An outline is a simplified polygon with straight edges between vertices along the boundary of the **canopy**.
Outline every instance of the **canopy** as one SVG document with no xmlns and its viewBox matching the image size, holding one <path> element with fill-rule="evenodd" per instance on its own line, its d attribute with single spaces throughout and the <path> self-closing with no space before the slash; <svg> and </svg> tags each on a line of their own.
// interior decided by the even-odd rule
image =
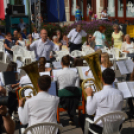
<svg viewBox="0 0 134 134">
<path fill-rule="evenodd" d="M 5 19 L 5 13 L 4 4 L 4 0 L 0 0 L 0 19 L 3 19 L 1 20 Z"/>
<path fill-rule="evenodd" d="M 67 20 L 64 18 L 66 18 L 65 15 L 65 9 L 64 0 L 47 0 L 47 17 L 49 22 L 62 22 Z"/>
</svg>

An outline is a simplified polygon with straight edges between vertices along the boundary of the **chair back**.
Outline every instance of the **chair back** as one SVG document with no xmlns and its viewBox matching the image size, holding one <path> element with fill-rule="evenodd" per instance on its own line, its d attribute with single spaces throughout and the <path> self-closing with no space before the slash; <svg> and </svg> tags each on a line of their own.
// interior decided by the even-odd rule
<svg viewBox="0 0 134 134">
<path fill-rule="evenodd" d="M 76 50 L 75 50 L 71 52 L 71 57 L 76 58 L 77 57 L 81 57 L 82 55 L 82 51 Z"/>
<path fill-rule="evenodd" d="M 109 113 L 100 117 L 99 119 L 94 122 L 96 125 L 97 122 L 102 121 L 103 127 L 103 133 L 101 134 L 120 134 L 119 129 L 119 128 L 122 123 L 127 117 L 126 113 L 119 111 L 116 111 Z"/>
<path fill-rule="evenodd" d="M 2 42 L 0 42 L 0 51 L 5 51 L 4 43 Z"/>
<path fill-rule="evenodd" d="M 57 134 L 58 131 L 58 129 L 60 134 L 61 132 L 63 128 L 63 127 L 55 123 L 49 123 L 45 122 L 47 123 L 40 123 L 27 128 L 24 133 L 25 134 L 30 134 L 28 133 L 33 134 Z"/>
</svg>

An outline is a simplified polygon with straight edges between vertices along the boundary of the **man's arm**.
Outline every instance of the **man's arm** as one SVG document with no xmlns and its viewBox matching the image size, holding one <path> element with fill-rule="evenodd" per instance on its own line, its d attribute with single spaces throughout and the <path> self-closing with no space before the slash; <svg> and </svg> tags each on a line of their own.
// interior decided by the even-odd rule
<svg viewBox="0 0 134 134">
<path fill-rule="evenodd" d="M 90 88 L 86 88 L 85 91 L 87 95 L 87 104 L 86 108 L 87 112 L 88 115 L 92 115 L 96 112 L 97 106 L 97 102 L 95 96 L 93 96 L 93 90 Z"/>
<path fill-rule="evenodd" d="M 35 46 L 38 44 L 36 42 L 38 41 L 35 41 L 31 44 L 26 44 L 27 49 L 31 51 L 34 51 L 35 50 Z"/>
<path fill-rule="evenodd" d="M 4 125 L 4 127 L 7 133 L 10 134 L 14 134 L 15 127 L 15 123 L 14 122 L 11 118 L 9 114 L 8 116 L 4 116 L 2 117 Z"/>
<path fill-rule="evenodd" d="M 84 31 L 82 31 L 82 37 L 86 37 L 87 35 L 88 34 Z"/>
<path fill-rule="evenodd" d="M 19 106 L 18 111 L 20 122 L 25 125 L 28 124 L 28 120 L 29 118 L 28 113 L 29 115 L 28 109 L 28 105 L 26 101 L 24 107 L 23 106 L 25 99 L 26 98 L 22 98 L 19 102 Z"/>
</svg>

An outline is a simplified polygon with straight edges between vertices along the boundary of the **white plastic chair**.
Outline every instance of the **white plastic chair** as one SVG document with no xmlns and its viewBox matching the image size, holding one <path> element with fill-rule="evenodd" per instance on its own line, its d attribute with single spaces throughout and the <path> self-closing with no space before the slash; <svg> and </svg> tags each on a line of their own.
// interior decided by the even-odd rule
<svg viewBox="0 0 134 134">
<path fill-rule="evenodd" d="M 55 123 L 40 123 L 38 124 L 37 124 L 27 128 L 24 133 L 25 134 L 30 134 L 28 133 L 33 134 L 57 134 L 58 128 L 60 133 L 61 133 L 61 132 L 63 128 L 63 127 Z"/>
<path fill-rule="evenodd" d="M 95 125 L 99 122 L 101 121 L 103 125 L 103 130 L 102 134 L 120 134 L 119 129 L 119 128 L 122 123 L 127 117 L 126 113 L 119 111 L 113 111 L 115 112 L 111 112 L 107 114 L 102 116 L 95 121 L 95 122 L 91 120 L 88 118 L 85 119 L 85 127 L 84 134 L 88 134 L 88 130 L 89 131 L 94 134 L 99 134 L 97 133 L 90 128 L 90 124 L 95 124 Z"/>
<path fill-rule="evenodd" d="M 72 51 L 70 55 L 72 56 L 70 57 L 76 58 L 77 57 L 81 57 L 82 55 L 82 51 L 77 50 L 73 50 L 75 51 Z"/>
<path fill-rule="evenodd" d="M 56 51 L 56 55 L 55 58 L 56 56 L 56 61 L 60 62 L 63 56 L 68 55 L 69 55 L 69 51 Z"/>
</svg>

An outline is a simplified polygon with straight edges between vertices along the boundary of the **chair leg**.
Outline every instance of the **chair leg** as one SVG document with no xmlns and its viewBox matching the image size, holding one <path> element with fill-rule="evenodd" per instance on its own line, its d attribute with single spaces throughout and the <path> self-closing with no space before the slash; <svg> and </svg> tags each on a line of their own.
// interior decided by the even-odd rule
<svg viewBox="0 0 134 134">
<path fill-rule="evenodd" d="M 81 114 L 81 110 L 79 110 L 79 117 Z"/>
<path fill-rule="evenodd" d="M 57 122 L 60 123 L 59 111 L 59 108 L 57 108 Z"/>
</svg>

